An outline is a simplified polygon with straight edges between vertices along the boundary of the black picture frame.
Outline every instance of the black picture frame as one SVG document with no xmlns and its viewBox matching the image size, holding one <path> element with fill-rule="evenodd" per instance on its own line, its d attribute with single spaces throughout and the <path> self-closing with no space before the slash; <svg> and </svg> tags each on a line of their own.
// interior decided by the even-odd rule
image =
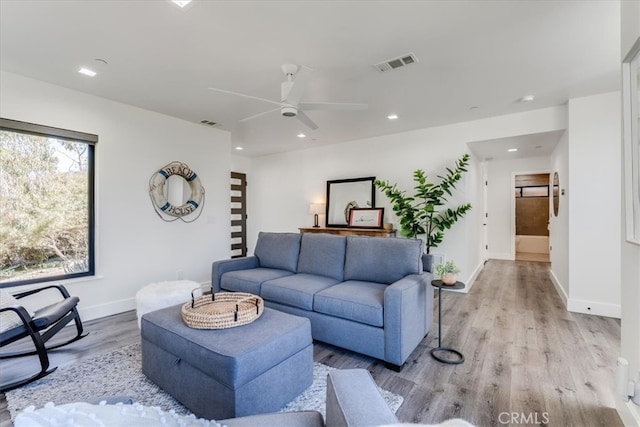
<svg viewBox="0 0 640 427">
<path fill-rule="evenodd" d="M 364 177 L 357 178 L 334 180 L 327 181 L 326 197 L 326 227 L 349 227 L 349 217 L 351 208 L 375 208 L 375 187 L 374 185 L 375 177 Z"/>
</svg>

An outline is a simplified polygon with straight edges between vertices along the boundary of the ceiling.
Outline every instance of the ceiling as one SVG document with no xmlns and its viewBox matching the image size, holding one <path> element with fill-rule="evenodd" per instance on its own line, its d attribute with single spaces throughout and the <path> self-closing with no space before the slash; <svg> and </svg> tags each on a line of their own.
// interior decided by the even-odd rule
<svg viewBox="0 0 640 427">
<path fill-rule="evenodd" d="M 242 155 L 255 156 L 287 151 L 564 104 L 569 99 L 620 89 L 620 7 L 617 1 L 224 1 L 195 0 L 182 10 L 167 0 L 0 1 L 0 66 L 8 71 L 194 122 L 213 121 L 218 129 L 230 131 L 233 145 L 243 147 Z M 297 120 L 273 112 L 245 122 L 239 120 L 275 107 L 266 102 L 208 90 L 213 87 L 279 101 L 282 63 L 302 64 L 315 70 L 302 100 L 369 104 L 367 111 L 311 111 L 306 114 L 320 127 L 313 132 Z M 382 74 L 372 65 L 411 52 L 420 62 Z M 93 69 L 99 74 L 92 78 L 77 73 L 81 66 Z M 536 95 L 532 103 L 517 102 L 524 95 Z M 493 158 L 477 146 L 474 153 Z M 396 121 L 386 119 L 391 112 L 400 116 Z M 302 131 L 308 136 L 302 139 L 295 136 Z"/>
<path fill-rule="evenodd" d="M 547 157 L 551 155 L 557 144 L 564 133 L 564 130 L 558 131 L 551 131 L 519 136 L 502 138 L 482 141 L 476 141 L 468 143 L 469 149 L 482 161 L 504 160 L 513 159 L 519 159 L 537 157 Z"/>
</svg>

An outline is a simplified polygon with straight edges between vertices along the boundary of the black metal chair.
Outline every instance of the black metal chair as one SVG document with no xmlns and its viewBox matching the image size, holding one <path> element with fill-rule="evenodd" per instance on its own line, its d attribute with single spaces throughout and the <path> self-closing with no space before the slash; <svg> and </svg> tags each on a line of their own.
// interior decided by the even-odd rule
<svg viewBox="0 0 640 427">
<path fill-rule="evenodd" d="M 28 337 L 33 341 L 34 349 L 29 349 L 7 353 L 0 353 L 0 359 L 33 355 L 38 355 L 40 366 L 40 371 L 28 377 L 0 384 L 0 392 L 5 392 L 41 378 L 55 371 L 57 367 L 49 368 L 49 362 L 48 351 L 74 342 L 86 336 L 83 332 L 83 326 L 77 308 L 79 297 L 71 296 L 63 285 L 51 285 L 18 293 L 12 296 L 18 300 L 49 289 L 58 289 L 63 299 L 39 309 L 31 316 L 25 307 L 21 305 L 13 305 L 0 308 L 0 313 L 13 312 L 20 320 L 19 324 L 0 333 L 0 348 L 4 347 Z M 76 324 L 76 335 L 72 338 L 63 342 L 47 346 L 46 343 L 72 321 Z"/>
</svg>

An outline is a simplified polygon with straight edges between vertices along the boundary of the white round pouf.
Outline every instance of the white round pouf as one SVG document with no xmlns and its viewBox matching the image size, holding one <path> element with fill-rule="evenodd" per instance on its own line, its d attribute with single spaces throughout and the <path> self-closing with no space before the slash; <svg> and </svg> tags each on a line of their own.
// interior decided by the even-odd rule
<svg viewBox="0 0 640 427">
<path fill-rule="evenodd" d="M 178 281 L 168 281 L 149 284 L 141 289 L 136 294 L 136 300 L 138 324 L 140 329 L 142 315 L 146 313 L 174 305 L 181 304 L 191 300 L 191 293 L 194 289 L 202 287 L 199 283 L 187 280 L 182 280 Z"/>
</svg>

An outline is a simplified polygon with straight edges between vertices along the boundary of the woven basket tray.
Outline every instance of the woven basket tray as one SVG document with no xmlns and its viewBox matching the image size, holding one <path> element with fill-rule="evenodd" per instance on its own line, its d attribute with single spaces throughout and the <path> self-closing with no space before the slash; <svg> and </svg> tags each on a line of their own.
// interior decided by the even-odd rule
<svg viewBox="0 0 640 427">
<path fill-rule="evenodd" d="M 264 303 L 261 297 L 248 293 L 232 292 L 230 293 L 218 293 L 206 295 L 194 298 L 192 294 L 192 301 L 184 304 L 181 310 L 183 320 L 187 326 L 197 329 L 224 329 L 244 325 L 252 322 L 262 315 L 264 308 Z"/>
</svg>

